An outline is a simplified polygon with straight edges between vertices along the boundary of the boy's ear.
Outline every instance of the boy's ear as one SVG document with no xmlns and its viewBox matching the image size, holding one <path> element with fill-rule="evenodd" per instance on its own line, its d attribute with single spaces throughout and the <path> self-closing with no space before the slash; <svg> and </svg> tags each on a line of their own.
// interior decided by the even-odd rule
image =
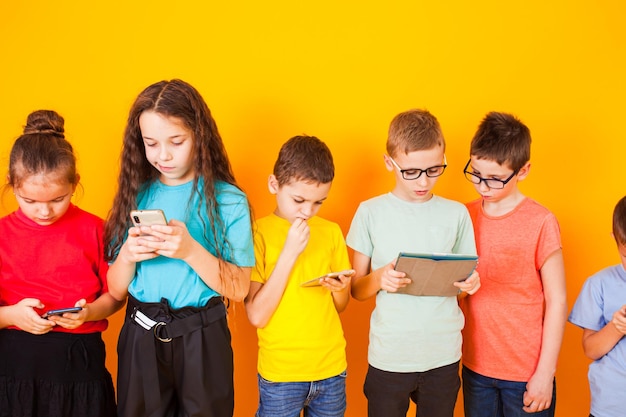
<svg viewBox="0 0 626 417">
<path fill-rule="evenodd" d="M 394 168 L 393 164 L 390 159 L 390 156 L 386 155 L 388 154 L 383 154 L 383 158 L 385 163 L 385 166 L 388 171 L 393 172 Z"/>
<path fill-rule="evenodd" d="M 274 174 L 271 174 L 268 179 L 268 188 L 271 194 L 275 194 L 278 192 L 279 186 L 278 180 Z"/>
<path fill-rule="evenodd" d="M 531 165 L 530 162 L 527 162 L 519 171 L 517 175 L 518 181 L 525 179 L 528 175 L 530 170 Z"/>
</svg>

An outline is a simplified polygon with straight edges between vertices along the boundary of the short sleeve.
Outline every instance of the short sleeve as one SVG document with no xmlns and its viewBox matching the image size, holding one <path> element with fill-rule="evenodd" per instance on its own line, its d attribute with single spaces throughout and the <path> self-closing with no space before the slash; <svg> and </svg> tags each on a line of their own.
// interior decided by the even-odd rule
<svg viewBox="0 0 626 417">
<path fill-rule="evenodd" d="M 365 206 L 362 203 L 358 208 L 352 221 L 346 240 L 347 245 L 353 249 L 371 258 L 373 251 L 372 239 L 370 238 L 369 233 L 368 221 L 370 216 Z"/>
<path fill-rule="evenodd" d="M 569 316 L 568 321 L 573 324 L 584 329 L 599 331 L 607 324 L 603 314 L 604 308 L 604 298 L 601 290 L 600 281 L 591 276 L 584 284 L 580 292 Z"/>
<path fill-rule="evenodd" d="M 264 284 L 267 280 L 266 264 L 265 261 L 266 257 L 265 253 L 266 251 L 266 247 L 264 239 L 262 234 L 257 231 L 254 234 L 254 255 L 256 260 L 254 268 L 252 270 L 251 277 L 251 281 L 260 283 Z"/>
<path fill-rule="evenodd" d="M 560 228 L 557 219 L 551 212 L 545 219 L 540 231 L 536 256 L 536 264 L 537 270 L 540 270 L 547 258 L 562 247 L 561 241 Z"/>
<path fill-rule="evenodd" d="M 334 246 L 331 263 L 331 269 L 334 271 L 338 271 L 350 269 L 351 267 L 350 261 L 348 255 L 346 244 L 344 239 L 343 234 L 340 228 L 337 224 L 333 224 L 333 231 L 332 229 L 334 243 L 333 248 Z"/>
<path fill-rule="evenodd" d="M 224 194 L 230 194 L 227 198 L 225 195 L 220 203 L 222 217 L 224 220 L 224 225 L 226 232 L 226 239 L 229 245 L 230 251 L 229 261 L 241 267 L 250 267 L 254 266 L 254 254 L 250 210 L 246 197 L 242 194 L 225 191 Z"/>
</svg>

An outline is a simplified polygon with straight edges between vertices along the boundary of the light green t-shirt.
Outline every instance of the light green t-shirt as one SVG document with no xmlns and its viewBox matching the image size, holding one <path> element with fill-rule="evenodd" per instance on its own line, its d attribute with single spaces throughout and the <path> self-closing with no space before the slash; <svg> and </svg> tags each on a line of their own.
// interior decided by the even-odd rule
<svg viewBox="0 0 626 417">
<path fill-rule="evenodd" d="M 360 204 L 354 217 L 346 241 L 351 248 L 371 258 L 371 269 L 375 270 L 387 264 L 396 258 L 399 252 L 426 252 L 476 254 L 473 229 L 469 213 L 463 204 L 437 196 L 424 203 L 413 203 L 402 200 L 389 193 L 368 200 Z M 390 293 L 380 290 L 376 297 L 376 306 L 371 315 L 368 360 L 370 365 L 381 370 L 393 372 L 422 372 L 456 362 L 461 356 L 462 329 L 464 325 L 464 318 L 455 297 L 416 296 Z"/>
<path fill-rule="evenodd" d="M 259 347 L 258 360 L 258 372 L 263 378 L 275 382 L 303 382 L 319 380 L 339 375 L 347 368 L 345 348 L 346 344 L 341 323 L 330 291 L 323 287 L 300 287 L 301 283 L 331 272 L 349 269 L 350 264 L 343 234 L 338 225 L 318 217 L 313 217 L 307 221 L 311 232 L 308 244 L 295 263 L 280 303 L 266 326 L 257 330 Z M 288 221 L 272 214 L 257 221 L 254 240 L 256 264 L 250 280 L 264 284 L 273 270 L 284 245 L 290 225 Z"/>
</svg>

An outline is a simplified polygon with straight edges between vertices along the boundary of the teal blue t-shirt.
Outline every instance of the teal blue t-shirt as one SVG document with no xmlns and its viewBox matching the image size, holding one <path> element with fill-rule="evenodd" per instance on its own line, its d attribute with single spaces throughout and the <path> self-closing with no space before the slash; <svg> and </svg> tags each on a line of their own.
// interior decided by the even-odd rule
<svg viewBox="0 0 626 417">
<path fill-rule="evenodd" d="M 141 302 L 158 302 L 165 297 L 172 308 L 205 306 L 209 299 L 219 294 L 204 283 L 198 275 L 187 263 L 181 260 L 160 256 L 159 257 L 138 263 L 135 276 L 129 287 L 129 293 Z M 192 237 L 211 253 L 215 255 L 214 236 L 202 191 L 203 183 L 200 179 L 198 186 L 199 193 L 193 192 L 193 181 L 178 186 L 168 186 L 158 181 L 151 184 L 138 196 L 138 209 L 162 209 L 168 220 L 175 219 L 184 222 Z M 233 185 L 219 181 L 214 184 L 219 213 L 222 220 L 222 226 L 217 232 L 217 240 L 221 245 L 222 255 L 225 260 L 241 267 L 254 267 L 254 253 L 251 226 L 250 210 L 244 193 Z M 226 239 L 228 246 L 223 246 Z"/>
</svg>

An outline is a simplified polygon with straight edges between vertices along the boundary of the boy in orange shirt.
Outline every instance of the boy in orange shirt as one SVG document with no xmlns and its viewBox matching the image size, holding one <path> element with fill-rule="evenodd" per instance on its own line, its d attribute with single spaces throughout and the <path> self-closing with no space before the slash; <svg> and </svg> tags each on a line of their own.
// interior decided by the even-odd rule
<svg viewBox="0 0 626 417">
<path fill-rule="evenodd" d="M 555 402 L 555 370 L 567 316 L 565 280 L 559 226 L 556 218 L 550 211 L 521 193 L 517 183 L 527 178 L 530 168 L 530 151 L 531 139 L 529 129 L 519 120 L 510 114 L 491 112 L 484 118 L 471 142 L 470 158 L 464 170 L 466 178 L 473 183 L 481 198 L 466 204 L 473 222 L 480 261 L 477 268 L 481 278 L 481 290 L 472 296 L 464 298 L 460 303 L 467 319 L 463 334 L 463 392 L 466 417 L 499 416 L 526 416 L 531 413 L 536 416 L 554 416 Z"/>
</svg>

